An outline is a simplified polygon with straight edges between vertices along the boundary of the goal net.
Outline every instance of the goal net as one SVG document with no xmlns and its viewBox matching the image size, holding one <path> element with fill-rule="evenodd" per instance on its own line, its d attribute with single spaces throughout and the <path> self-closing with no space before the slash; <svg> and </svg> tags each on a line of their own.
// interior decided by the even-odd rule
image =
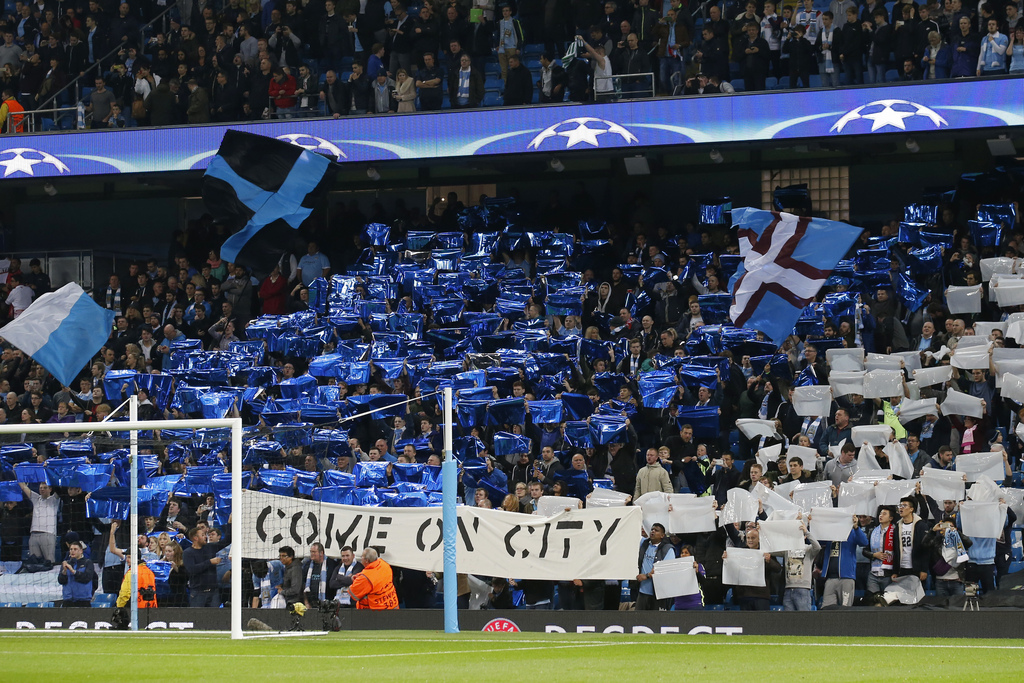
<svg viewBox="0 0 1024 683">
<path fill-rule="evenodd" d="M 241 464 L 243 431 L 241 418 L 158 421 L 137 421 L 133 396 L 128 420 L 82 423 L 0 425 L 0 460 L 7 471 L 0 485 L 0 532 L 3 543 L 0 559 L 0 607 L 109 607 L 113 628 L 145 628 L 151 606 L 189 606 L 190 598 L 184 571 L 184 553 L 195 541 L 188 532 L 203 526 L 212 530 L 206 540 L 231 540 L 231 503 L 240 497 L 241 478 L 232 478 L 230 469 Z M 230 572 L 241 575 L 241 557 L 231 557 L 229 548 L 217 560 L 219 580 Z M 240 601 L 240 581 L 217 585 L 217 605 Z M 232 620 L 232 634 L 241 634 L 240 614 Z M 125 609 L 114 614 L 119 602 Z M 145 566 L 134 572 L 137 562 Z"/>
</svg>

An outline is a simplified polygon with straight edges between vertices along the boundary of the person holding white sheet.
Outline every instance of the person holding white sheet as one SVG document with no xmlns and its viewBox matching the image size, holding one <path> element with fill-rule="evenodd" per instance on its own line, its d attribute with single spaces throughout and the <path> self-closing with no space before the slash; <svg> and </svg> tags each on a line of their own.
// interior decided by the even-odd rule
<svg viewBox="0 0 1024 683">
<path fill-rule="evenodd" d="M 702 610 L 704 607 L 704 596 L 702 591 L 699 586 L 699 582 L 707 576 L 704 567 L 694 558 L 693 566 L 698 578 L 698 592 L 693 594 L 678 596 L 673 599 L 673 607 L 675 611 L 696 610 Z M 680 549 L 680 558 L 693 557 L 696 549 L 691 545 L 683 545 Z"/>
<path fill-rule="evenodd" d="M 676 558 L 676 552 L 671 543 L 666 540 L 666 531 L 663 525 L 656 522 L 652 526 L 649 536 L 641 542 L 638 561 L 639 572 L 636 579 L 639 583 L 636 607 L 636 611 L 667 610 L 667 600 L 663 601 L 656 600 L 652 576 L 655 563 Z"/>
<path fill-rule="evenodd" d="M 837 488 L 843 483 L 851 481 L 853 476 L 857 473 L 859 466 L 856 458 L 857 448 L 848 440 L 842 447 L 838 458 L 831 459 L 825 464 L 823 478 L 830 481 Z"/>
<path fill-rule="evenodd" d="M 840 408 L 835 411 L 834 423 L 825 429 L 817 446 L 818 453 L 825 458 L 832 458 L 830 448 L 845 442 L 849 443 L 852 435 L 849 412 L 846 409 Z"/>
<path fill-rule="evenodd" d="M 942 519 L 934 525 L 922 541 L 931 553 L 929 561 L 934 575 L 934 587 L 937 597 L 950 597 L 964 594 L 964 583 L 965 563 L 967 559 L 966 550 L 973 542 L 968 537 L 962 537 L 955 525 L 955 501 L 944 501 L 954 504 L 953 513 L 943 514 Z"/>
<path fill-rule="evenodd" d="M 783 600 L 783 606 L 786 611 L 811 611 L 814 600 L 813 581 L 813 562 L 822 548 L 817 540 L 809 536 L 805 525 L 801 524 L 800 529 L 804 534 L 806 547 L 797 551 L 790 550 L 784 553 L 785 589 Z"/>
<path fill-rule="evenodd" d="M 745 611 L 770 611 L 770 604 L 771 588 L 774 578 L 782 574 L 782 566 L 770 553 L 764 553 L 765 569 L 765 587 L 745 586 L 733 586 L 733 600 Z M 751 526 L 746 529 L 745 540 L 746 547 L 752 549 L 760 549 L 760 543 L 759 530 L 755 527 Z M 723 560 L 728 556 L 728 549 L 723 554 Z"/>
<path fill-rule="evenodd" d="M 973 542 L 967 550 L 969 560 L 966 565 L 965 580 L 978 583 L 985 594 L 997 590 L 997 575 L 996 558 L 998 553 L 997 548 L 1001 540 L 1004 545 L 1008 545 L 1010 530 L 1016 521 L 1016 516 L 1012 509 L 1006 507 L 1006 516 L 999 538 L 983 538 L 975 536 L 969 538 Z M 961 513 L 957 512 L 956 520 L 957 528 L 961 528 Z M 1005 499 L 1000 498 L 999 502 L 1005 506 Z"/>
<path fill-rule="evenodd" d="M 915 497 L 902 497 L 897 508 L 900 519 L 896 526 L 896 534 L 897 542 L 894 547 L 893 567 L 891 578 L 894 580 L 901 576 L 917 575 L 923 583 L 927 578 L 929 569 L 928 564 L 928 551 L 923 544 L 924 537 L 928 530 L 928 525 L 916 512 L 918 503 Z"/>
<path fill-rule="evenodd" d="M 866 583 L 866 591 L 872 593 L 882 593 L 891 582 L 895 544 L 897 544 L 895 520 L 897 516 L 896 508 L 892 506 L 880 506 L 877 514 L 878 524 L 872 527 L 867 534 L 869 538 L 869 545 L 862 550 L 862 554 L 870 560 L 870 570 Z"/>
<path fill-rule="evenodd" d="M 825 581 L 822 599 L 822 607 L 837 606 L 852 607 L 856 585 L 856 546 L 867 546 L 869 542 L 867 534 L 859 527 L 857 517 L 852 518 L 850 536 L 844 541 L 832 541 L 825 549 L 821 574 Z"/>
</svg>

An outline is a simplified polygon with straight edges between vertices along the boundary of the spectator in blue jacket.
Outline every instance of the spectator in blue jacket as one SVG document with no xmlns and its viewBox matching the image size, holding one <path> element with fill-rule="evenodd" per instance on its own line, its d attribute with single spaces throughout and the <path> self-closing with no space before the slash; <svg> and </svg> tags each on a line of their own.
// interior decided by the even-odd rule
<svg viewBox="0 0 1024 683">
<path fill-rule="evenodd" d="M 62 587 L 63 607 L 90 607 L 93 591 L 93 582 L 96 574 L 92 560 L 84 558 L 85 545 L 80 541 L 73 541 L 69 546 L 69 558 L 63 561 L 58 576 L 58 582 Z"/>
<path fill-rule="evenodd" d="M 941 34 L 937 31 L 931 31 L 928 35 L 928 46 L 921 61 L 922 74 L 924 80 L 942 79 L 949 78 L 953 62 L 953 57 L 951 49 L 942 39 Z"/>
<path fill-rule="evenodd" d="M 822 576 L 826 579 L 822 599 L 822 607 L 836 606 L 852 607 L 856 586 L 857 546 L 869 546 L 869 541 L 863 529 L 859 526 L 857 517 L 853 515 L 850 536 L 844 541 L 832 541 L 826 546 L 823 558 Z"/>
<path fill-rule="evenodd" d="M 953 64 L 950 74 L 950 78 L 967 77 L 975 74 L 980 50 L 980 40 L 977 34 L 972 31 L 970 19 L 962 15 L 959 20 L 959 32 L 951 31 L 954 35 L 950 39 L 953 58 Z"/>
</svg>

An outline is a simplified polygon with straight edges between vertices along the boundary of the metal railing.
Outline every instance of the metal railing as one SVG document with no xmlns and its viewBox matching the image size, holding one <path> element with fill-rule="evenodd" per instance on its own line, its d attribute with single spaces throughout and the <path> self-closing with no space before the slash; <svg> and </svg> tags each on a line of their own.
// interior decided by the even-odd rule
<svg viewBox="0 0 1024 683">
<path fill-rule="evenodd" d="M 93 250 L 55 250 L 51 251 L 35 250 L 26 250 L 12 252 L 9 257 L 17 257 L 21 262 L 23 272 L 28 272 L 30 259 L 38 258 L 43 272 L 50 276 L 52 289 L 56 289 L 70 282 L 76 282 L 87 291 L 91 291 L 94 285 L 95 256 Z"/>
<path fill-rule="evenodd" d="M 613 91 L 609 93 L 596 93 L 605 96 L 598 101 L 612 99 L 627 99 L 655 97 L 655 76 L 653 72 L 637 74 L 616 74 L 605 77 L 613 82 Z M 644 87 L 644 81 L 649 82 L 649 87 Z"/>
<path fill-rule="evenodd" d="M 80 129 L 84 127 L 78 115 L 78 105 L 63 107 L 58 107 L 47 109 L 36 109 L 14 114 L 22 118 L 18 125 L 22 128 L 21 133 L 29 133 L 42 132 L 45 125 L 42 120 L 47 119 L 52 121 L 54 129 L 60 128 L 61 121 L 66 118 L 70 118 L 74 123 L 70 128 Z M 9 116 L 1 132 L 5 134 L 10 132 L 10 128 L 13 124 L 13 116 Z"/>
<path fill-rule="evenodd" d="M 100 77 L 104 74 L 101 69 L 103 64 L 111 64 L 115 56 L 128 45 L 129 40 L 124 40 L 89 66 L 80 74 L 70 81 L 62 88 L 42 102 L 39 106 L 44 107 L 56 101 L 59 96 L 70 88 L 74 87 L 74 99 L 77 103 L 81 98 L 80 82 L 89 76 L 90 72 L 96 71 L 92 78 Z M 162 20 L 165 24 L 170 11 L 178 6 L 176 2 L 170 5 L 150 21 L 139 29 L 139 55 L 143 54 L 146 46 L 146 32 L 157 22 Z"/>
</svg>

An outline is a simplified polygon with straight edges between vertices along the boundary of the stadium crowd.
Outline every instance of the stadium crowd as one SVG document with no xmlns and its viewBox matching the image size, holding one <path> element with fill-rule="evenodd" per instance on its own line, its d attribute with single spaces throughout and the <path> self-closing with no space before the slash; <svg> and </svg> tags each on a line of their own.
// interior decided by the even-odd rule
<svg viewBox="0 0 1024 683">
<path fill-rule="evenodd" d="M 958 0 L 927 4 L 811 0 L 699 3 L 642 0 L 561 2 L 458 0 L 407 5 L 378 0 L 325 0 L 178 2 L 165 22 L 163 2 L 7 2 L 0 32 L 0 124 L 16 132 L 25 130 L 22 111 L 74 104 L 61 89 L 78 76 L 91 128 L 239 121 L 275 117 L 365 114 L 466 107 L 598 100 L 655 94 L 701 94 L 747 90 L 972 77 L 1024 73 L 1024 25 L 1018 25 L 1021 4 L 996 0 L 965 5 Z"/>
<path fill-rule="evenodd" d="M 674 226 L 654 220 L 640 208 L 613 221 L 599 221 L 583 195 L 524 216 L 511 199 L 487 199 L 466 208 L 454 193 L 426 211 L 378 205 L 365 217 L 354 203 L 261 278 L 218 257 L 225 234 L 205 218 L 176 234 L 167 255 L 131 263 L 95 288 L 94 300 L 117 315 L 108 341 L 74 387 L 62 386 L 46 370 L 6 342 L 0 357 L 0 419 L 7 424 L 54 423 L 53 439 L 14 435 L 0 450 L 0 560 L 44 571 L 57 565 L 67 605 L 84 604 L 95 591 L 117 594 L 133 546 L 157 577 L 159 605 L 220 605 L 229 563 L 224 440 L 174 429 L 175 418 L 241 415 L 245 421 L 247 486 L 283 495 L 363 505 L 438 505 L 437 467 L 442 451 L 437 388 L 454 385 L 458 397 L 455 452 L 461 463 L 459 493 L 467 505 L 533 514 L 546 496 L 564 496 L 570 506 L 583 506 L 598 488 L 640 504 L 677 491 L 710 498 L 722 514 L 739 488 L 755 495 L 757 518 L 717 526 L 716 531 L 666 536 L 664 524 L 647 525 L 633 586 L 599 580 L 553 583 L 492 576 L 486 606 L 599 609 L 633 601 L 642 610 L 668 606 L 652 595 L 653 562 L 690 554 L 699 564 L 701 593 L 675 599 L 676 610 L 729 603 L 764 610 L 774 601 L 794 610 L 881 599 L 894 576 L 916 576 L 940 597 L 963 594 L 966 584 L 991 594 L 1011 566 L 1011 531 L 1021 505 L 1022 405 L 1001 395 L 1000 349 L 1015 349 L 1020 305 L 998 305 L 996 284 L 1010 281 L 1024 245 L 1011 203 L 975 205 L 969 192 L 908 206 L 906 216 L 864 232 L 780 348 L 757 332 L 729 327 L 727 285 L 740 257 L 726 205 L 702 205 L 700 219 Z M 730 548 L 759 548 L 759 524 L 785 517 L 785 496 L 824 488 L 827 504 L 842 504 L 856 483 L 908 480 L 897 505 L 882 505 L 853 519 L 848 540 L 820 544 L 809 536 L 805 550 L 765 555 L 766 587 L 723 585 L 723 562 Z M 328 561 L 316 545 L 280 548 L 279 558 L 246 558 L 253 577 L 246 602 L 267 607 L 345 597 L 344 577 L 358 571 L 353 548 Z M 140 419 L 166 419 L 168 426 L 142 441 L 148 489 L 139 530 L 123 524 L 125 508 L 98 504 L 107 483 L 125 486 L 123 434 L 96 433 L 84 441 L 60 436 L 60 423 L 104 420 L 134 391 L 140 399 Z M 972 483 L 967 495 L 985 490 L 1006 512 L 999 535 L 972 538 L 963 533 L 958 501 L 925 496 L 918 478 L 924 469 L 960 473 L 957 463 L 979 453 L 996 453 L 998 481 Z M 841 388 L 828 351 L 859 348 L 899 372 L 898 391 L 873 399 Z M 6 317 L 16 317 L 51 285 L 37 263 L 6 262 Z M 437 576 L 396 567 L 396 586 L 404 607 L 434 606 Z M 794 389 L 832 384 L 834 399 L 820 416 L 798 412 Z M 951 313 L 945 286 L 976 287 L 983 301 L 974 314 Z M 887 440 L 854 444 L 852 429 L 887 425 Z M 771 428 L 759 436 L 736 429 L 739 420 L 765 420 Z M 86 463 L 110 463 L 90 485 L 63 472 L 95 473 Z M 943 402 L 911 417 L 900 412 L 923 398 Z M 471 577 L 459 576 L 459 603 L 469 605 Z M 953 407 L 957 396 L 981 402 L 981 412 Z M 649 386 L 656 373 L 670 378 L 667 390 Z M 937 370 L 941 378 L 929 384 L 916 368 Z M 957 363 L 957 354 L 978 355 L 984 362 Z"/>
</svg>

